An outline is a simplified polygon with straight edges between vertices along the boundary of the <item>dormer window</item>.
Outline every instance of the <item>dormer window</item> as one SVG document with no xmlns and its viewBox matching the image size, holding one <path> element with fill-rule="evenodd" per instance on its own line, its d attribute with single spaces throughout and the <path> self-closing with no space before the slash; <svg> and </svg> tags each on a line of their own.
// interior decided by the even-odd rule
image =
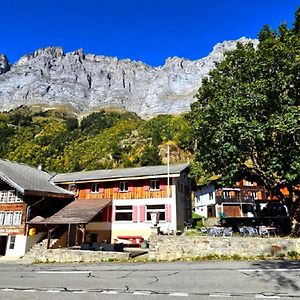
<svg viewBox="0 0 300 300">
<path fill-rule="evenodd" d="M 91 192 L 94 193 L 99 193 L 99 184 L 97 183 L 93 183 L 91 187 Z"/>
<path fill-rule="evenodd" d="M 69 184 L 68 187 L 68 191 L 70 191 L 76 193 L 77 191 L 77 185 L 75 184 Z"/>
<path fill-rule="evenodd" d="M 121 182 L 120 181 L 119 187 L 119 191 L 122 192 L 127 192 L 128 190 L 128 183 L 125 181 Z"/>
<path fill-rule="evenodd" d="M 159 180 L 150 180 L 150 190 L 160 190 L 160 184 Z"/>
</svg>

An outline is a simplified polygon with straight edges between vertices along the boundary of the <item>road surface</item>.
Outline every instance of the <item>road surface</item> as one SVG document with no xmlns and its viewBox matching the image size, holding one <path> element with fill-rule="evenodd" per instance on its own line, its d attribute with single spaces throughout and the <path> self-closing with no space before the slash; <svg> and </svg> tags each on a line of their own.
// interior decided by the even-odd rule
<svg viewBox="0 0 300 300">
<path fill-rule="evenodd" d="M 231 299 L 300 299 L 300 261 L 257 261 L 251 262 L 208 261 L 204 262 L 193 262 L 149 263 L 145 264 L 137 263 L 128 264 L 122 263 L 71 264 L 25 265 L 19 265 L 11 263 L 0 263 L 0 299 L 35 299 L 44 300 L 53 299 L 57 300 L 62 299 L 141 299 L 145 300 L 160 299 Z"/>
</svg>

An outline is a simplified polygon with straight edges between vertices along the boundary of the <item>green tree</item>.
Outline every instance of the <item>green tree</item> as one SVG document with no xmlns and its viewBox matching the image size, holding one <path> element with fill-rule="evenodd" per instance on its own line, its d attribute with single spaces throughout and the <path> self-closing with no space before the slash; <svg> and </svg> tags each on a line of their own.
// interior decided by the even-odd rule
<svg viewBox="0 0 300 300">
<path fill-rule="evenodd" d="M 208 173 L 221 176 L 222 180 L 227 183 L 233 183 L 239 174 L 247 172 L 259 177 L 266 187 L 274 193 L 279 193 L 282 186 L 287 186 L 292 194 L 300 180 L 300 78 L 299 74 L 300 66 L 300 38 L 297 27 L 299 22 L 299 11 L 296 15 L 295 27 L 289 30 L 283 22 L 278 31 L 272 31 L 266 25 L 259 34 L 260 42 L 257 48 L 250 43 L 245 45 L 238 44 L 236 50 L 227 53 L 224 61 L 216 65 L 215 69 L 211 71 L 208 78 L 204 79 L 197 95 L 198 101 L 193 104 L 188 118 L 190 123 L 196 144 L 196 161 L 201 163 L 201 167 Z"/>
</svg>

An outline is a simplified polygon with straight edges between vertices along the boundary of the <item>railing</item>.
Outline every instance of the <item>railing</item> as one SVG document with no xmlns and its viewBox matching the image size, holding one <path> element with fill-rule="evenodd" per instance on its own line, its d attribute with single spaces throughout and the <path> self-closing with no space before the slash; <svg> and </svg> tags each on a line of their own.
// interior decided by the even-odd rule
<svg viewBox="0 0 300 300">
<path fill-rule="evenodd" d="M 170 185 L 168 194 L 168 188 L 167 186 L 164 190 L 149 190 L 145 191 L 142 187 L 134 187 L 132 191 L 119 192 L 114 192 L 112 188 L 108 188 L 103 190 L 103 191 L 98 193 L 88 192 L 85 190 L 80 190 L 79 193 L 79 199 L 130 199 L 134 199 L 163 198 L 172 197 L 172 189 Z"/>
<path fill-rule="evenodd" d="M 217 204 L 233 202 L 240 203 L 253 203 L 254 200 L 258 200 L 252 197 L 232 196 L 233 197 L 216 196 L 216 200 Z"/>
</svg>

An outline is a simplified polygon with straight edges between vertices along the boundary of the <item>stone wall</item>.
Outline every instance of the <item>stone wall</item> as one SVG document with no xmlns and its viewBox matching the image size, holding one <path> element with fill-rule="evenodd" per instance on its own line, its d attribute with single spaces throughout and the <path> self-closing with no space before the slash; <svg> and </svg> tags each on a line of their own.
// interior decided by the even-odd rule
<svg viewBox="0 0 300 300">
<path fill-rule="evenodd" d="M 220 237 L 198 236 L 192 237 L 184 235 L 176 236 L 151 235 L 149 242 L 149 260 L 156 260 L 169 261 L 181 259 L 199 259 L 212 256 L 220 257 L 223 256 L 235 258 L 250 258 L 273 257 L 287 257 L 289 252 L 296 251 L 300 254 L 300 239 L 286 238 L 272 238 L 250 237 Z"/>
<path fill-rule="evenodd" d="M 24 258 L 28 263 L 60 263 L 83 262 L 88 263 L 93 262 L 100 262 L 119 261 L 128 260 L 129 256 L 129 253 L 123 252 L 112 252 L 94 251 L 80 250 L 58 249 L 44 249 L 44 251 L 37 256 L 31 257 L 25 255 Z"/>
</svg>

